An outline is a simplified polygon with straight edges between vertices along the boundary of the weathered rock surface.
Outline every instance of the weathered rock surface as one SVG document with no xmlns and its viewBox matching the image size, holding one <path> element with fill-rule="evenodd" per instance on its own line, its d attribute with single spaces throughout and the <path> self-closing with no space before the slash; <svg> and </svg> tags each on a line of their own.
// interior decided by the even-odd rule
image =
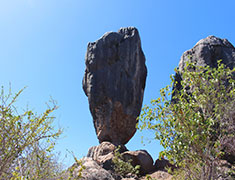
<svg viewBox="0 0 235 180">
<path fill-rule="evenodd" d="M 184 69 L 187 61 L 196 62 L 197 67 L 198 66 L 204 66 L 208 65 L 211 67 L 216 67 L 217 65 L 217 61 L 220 60 L 226 65 L 231 68 L 235 67 L 235 49 L 233 45 L 226 39 L 221 39 L 217 37 L 213 36 L 208 36 L 207 38 L 203 39 L 202 39 L 198 42 L 196 44 L 192 49 L 185 51 L 181 57 L 178 68 L 181 73 Z M 180 74 L 176 74 L 175 80 L 178 82 L 174 88 L 177 90 L 181 89 L 181 86 L 179 82 L 183 79 L 182 78 Z"/>
<path fill-rule="evenodd" d="M 126 144 L 136 132 L 136 128 L 137 118 L 141 110 L 147 72 L 145 64 L 145 57 L 141 47 L 141 43 L 138 31 L 135 27 L 129 27 L 127 28 L 122 28 L 117 32 L 111 32 L 107 33 L 100 39 L 95 42 L 88 44 L 86 56 L 86 68 L 83 80 L 83 88 L 85 93 L 88 97 L 90 110 L 92 115 L 96 133 L 100 143 L 104 141 L 108 141 L 117 144 Z"/>
<path fill-rule="evenodd" d="M 83 165 L 86 168 L 81 171 L 82 175 L 82 178 L 79 179 L 86 180 L 115 180 L 110 173 L 98 165 L 92 158 L 87 158 L 87 157 L 82 159 Z M 78 177 L 79 171 L 81 168 L 81 166 L 78 166 L 78 167 L 74 169 L 73 174 L 74 179 L 78 179 L 75 177 Z"/>
<path fill-rule="evenodd" d="M 109 142 L 102 142 L 100 145 L 91 147 L 88 151 L 87 157 L 90 157 L 95 160 L 100 160 L 98 159 L 102 156 L 105 156 L 109 154 L 110 153 L 114 152 L 114 151 L 116 148 L 117 147 L 113 144 Z"/>
<path fill-rule="evenodd" d="M 87 157 L 89 157 L 96 161 L 100 166 L 107 170 L 111 170 L 112 168 L 112 160 L 114 156 L 114 152 L 117 147 L 113 144 L 109 142 L 102 142 L 100 145 L 91 147 L 88 152 Z M 124 145 L 120 146 L 120 153 L 121 153 L 128 150 L 126 148 Z"/>
<path fill-rule="evenodd" d="M 222 63 L 223 63 L 232 68 L 235 67 L 235 49 L 233 45 L 226 39 L 221 39 L 214 36 L 209 36 L 206 38 L 201 40 L 191 49 L 183 53 L 179 65 L 179 70 L 182 71 L 185 66 L 187 60 L 188 61 L 190 57 L 193 63 L 194 61 L 199 66 L 203 66 L 208 65 L 212 67 L 216 67 L 217 65 L 217 61 L 221 59 L 222 59 Z"/>
<path fill-rule="evenodd" d="M 127 151 L 121 154 L 123 157 L 125 161 L 131 160 L 133 161 L 131 163 L 134 168 L 136 165 L 140 165 L 140 174 L 143 175 L 144 175 L 153 171 L 154 170 L 153 161 L 153 160 L 149 153 L 145 150 L 139 150 L 135 151 Z"/>
<path fill-rule="evenodd" d="M 110 142 L 106 141 L 104 142 L 103 142 L 97 146 L 95 146 L 91 147 L 88 151 L 87 157 L 90 157 L 94 159 L 95 160 L 99 159 L 99 157 L 104 156 L 110 153 L 113 153 L 117 147 L 117 146 Z M 123 144 L 121 147 L 120 145 L 120 151 L 121 153 L 128 150 L 127 149 Z"/>
</svg>

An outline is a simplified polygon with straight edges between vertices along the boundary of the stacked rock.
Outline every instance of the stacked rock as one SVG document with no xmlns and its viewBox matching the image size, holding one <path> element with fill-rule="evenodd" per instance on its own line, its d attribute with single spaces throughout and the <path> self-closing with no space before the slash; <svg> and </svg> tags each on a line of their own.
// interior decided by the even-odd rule
<svg viewBox="0 0 235 180">
<path fill-rule="evenodd" d="M 90 148 L 87 157 L 91 158 L 107 170 L 112 169 L 112 159 L 114 156 L 114 151 L 119 144 L 121 148 L 120 151 L 127 162 L 130 158 L 134 166 L 138 164 L 141 165 L 140 173 L 144 174 L 148 173 L 154 167 L 152 158 L 145 150 L 135 151 L 128 151 L 124 145 L 132 138 L 136 131 L 137 118 L 139 115 L 141 110 L 144 92 L 147 73 L 147 69 L 145 63 L 145 57 L 141 47 L 141 40 L 137 29 L 133 27 L 126 28 L 122 28 L 117 32 L 109 32 L 103 35 L 100 39 L 95 42 L 88 44 L 86 56 L 85 60 L 86 66 L 85 74 L 83 80 L 83 89 L 88 98 L 90 111 L 92 115 L 97 137 L 101 145 Z"/>
<path fill-rule="evenodd" d="M 136 125 L 137 121 L 136 119 L 140 113 L 143 99 L 147 71 L 145 63 L 145 57 L 141 47 L 141 43 L 138 31 L 135 27 L 129 27 L 127 28 L 122 28 L 117 32 L 111 32 L 107 33 L 97 41 L 89 44 L 88 45 L 85 61 L 86 67 L 83 83 L 83 88 L 85 93 L 88 97 L 90 110 L 92 115 L 96 133 L 100 143 L 107 141 L 117 145 L 120 144 L 124 145 L 132 138 L 136 131 Z"/>
<path fill-rule="evenodd" d="M 83 160 L 88 168 L 84 171 L 85 175 L 85 179 L 102 179 L 111 180 L 116 179 L 112 173 L 112 160 L 114 156 L 114 152 L 118 145 L 121 146 L 119 150 L 123 158 L 127 161 L 132 159 L 132 166 L 141 165 L 140 175 L 144 175 L 153 172 L 150 176 L 160 178 L 164 175 L 164 179 L 171 179 L 171 175 L 165 172 L 166 167 L 177 168 L 164 159 L 156 161 L 154 165 L 152 157 L 144 150 L 132 151 L 128 151 L 125 145 L 133 136 L 136 131 L 137 118 L 140 114 L 143 98 L 147 73 L 147 69 L 145 63 L 145 57 L 141 47 L 141 43 L 138 30 L 133 27 L 122 28 L 117 32 L 110 32 L 103 35 L 99 40 L 88 44 L 86 56 L 85 60 L 86 66 L 85 74 L 83 80 L 83 89 L 88 98 L 90 111 L 92 115 L 95 129 L 100 145 L 89 148 L 88 155 Z M 201 40 L 191 49 L 185 52 L 182 56 L 179 65 L 179 71 L 182 72 L 186 64 L 189 59 L 200 66 L 208 65 L 216 68 L 217 60 L 222 59 L 222 62 L 231 68 L 235 67 L 235 49 L 231 43 L 227 40 L 218 38 L 213 35 Z M 182 78 L 179 73 L 176 77 L 176 81 L 181 81 Z M 229 155 L 233 158 L 235 157 L 234 149 Z M 180 83 L 177 83 L 176 89 L 180 89 Z"/>
</svg>

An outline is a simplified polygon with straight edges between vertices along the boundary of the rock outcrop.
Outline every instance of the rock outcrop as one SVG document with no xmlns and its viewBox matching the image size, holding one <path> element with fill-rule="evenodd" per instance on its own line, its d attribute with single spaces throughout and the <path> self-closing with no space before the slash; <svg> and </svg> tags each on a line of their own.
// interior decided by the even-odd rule
<svg viewBox="0 0 235 180">
<path fill-rule="evenodd" d="M 191 62 L 195 62 L 197 66 L 204 66 L 208 65 L 211 67 L 216 67 L 217 65 L 217 61 L 222 59 L 222 63 L 232 69 L 235 65 L 235 49 L 233 45 L 226 39 L 221 39 L 217 37 L 213 36 L 208 36 L 208 37 L 197 42 L 196 44 L 192 49 L 185 51 L 181 57 L 178 68 L 179 68 L 179 72 L 183 71 L 186 65 L 186 62 L 190 61 Z M 180 80 L 181 82 L 182 78 L 180 74 L 176 74 L 175 78 L 177 82 L 174 88 L 177 90 L 181 89 Z"/>
<path fill-rule="evenodd" d="M 111 32 L 107 33 L 101 38 L 95 42 L 88 44 L 86 56 L 86 68 L 83 80 L 83 88 L 85 93 L 88 97 L 90 110 L 92 115 L 96 133 L 100 143 L 106 141 L 116 144 L 126 144 L 136 132 L 136 125 L 137 121 L 136 119 L 140 113 L 141 109 L 145 86 L 147 71 L 145 64 L 145 57 L 141 47 L 141 43 L 138 31 L 135 27 L 129 27 L 127 28 L 122 28 L 117 32 Z"/>
<path fill-rule="evenodd" d="M 216 67 L 217 65 L 217 61 L 221 59 L 224 64 L 231 68 L 235 67 L 235 49 L 233 45 L 226 39 L 221 39 L 214 36 L 209 36 L 206 38 L 201 40 L 191 49 L 183 53 L 183 54 L 180 60 L 179 67 L 180 72 L 184 69 L 186 63 L 190 58 L 192 62 L 196 62 L 196 65 L 201 66 L 203 66 L 208 65 L 212 67 Z"/>
</svg>

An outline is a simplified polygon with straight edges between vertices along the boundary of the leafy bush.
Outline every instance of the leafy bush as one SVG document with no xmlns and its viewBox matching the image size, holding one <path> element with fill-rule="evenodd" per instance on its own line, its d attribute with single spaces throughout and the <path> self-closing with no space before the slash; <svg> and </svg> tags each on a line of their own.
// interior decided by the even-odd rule
<svg viewBox="0 0 235 180">
<path fill-rule="evenodd" d="M 235 82 L 234 77 L 235 69 L 232 70 L 226 67 L 218 61 L 218 65 L 216 68 L 196 66 L 194 63 L 188 63 L 183 72 L 175 71 L 182 76 L 182 81 L 177 83 L 172 75 L 171 77 L 171 84 L 160 90 L 161 97 L 151 101 L 151 106 L 145 106 L 139 119 L 141 120 L 139 127 L 141 130 L 146 128 L 155 131 L 155 138 L 159 140 L 164 149 L 160 154 L 159 157 L 165 156 L 173 163 L 180 167 L 180 171 L 184 172 L 183 178 L 192 179 L 199 179 L 214 180 L 219 178 L 219 176 L 224 176 L 220 170 L 219 165 L 222 157 L 226 154 L 230 154 L 235 155 L 235 145 L 234 141 L 235 123 Z M 181 89 L 172 89 L 174 83 L 175 88 L 180 82 Z"/>
<path fill-rule="evenodd" d="M 43 113 L 39 115 L 31 110 L 25 110 L 22 114 L 15 106 L 15 102 L 22 92 L 23 89 L 13 96 L 11 89 L 6 95 L 2 86 L 0 97 L 0 179 L 23 180 L 30 179 L 41 180 L 59 179 L 59 176 L 62 175 L 62 168 L 60 163 L 56 160 L 55 155 L 50 152 L 54 149 L 55 141 L 62 133 L 61 129 L 55 131 L 52 124 L 55 118 L 51 115 L 57 108 L 56 104 L 52 101 L 52 107 L 48 107 Z"/>
<path fill-rule="evenodd" d="M 115 173 L 116 173 L 124 177 L 129 174 L 134 175 L 138 175 L 139 173 L 140 166 L 138 165 L 134 167 L 131 164 L 132 160 L 130 160 L 126 162 L 122 156 L 119 151 L 120 149 L 120 147 L 118 147 L 114 152 L 114 159 L 113 157 L 112 161 L 114 165 L 114 169 Z"/>
</svg>

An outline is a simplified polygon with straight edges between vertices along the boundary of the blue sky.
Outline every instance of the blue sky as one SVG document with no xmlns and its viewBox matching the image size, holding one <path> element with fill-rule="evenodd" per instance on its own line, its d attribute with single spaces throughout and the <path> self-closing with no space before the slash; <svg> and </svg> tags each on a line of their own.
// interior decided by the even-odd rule
<svg viewBox="0 0 235 180">
<path fill-rule="evenodd" d="M 210 35 L 226 38 L 235 45 L 235 14 L 234 10 L 235 0 L 199 0 L 195 1 L 185 0 L 115 0 L 0 0 L 0 83 L 7 88 L 10 81 L 15 92 L 26 86 L 28 86 L 18 101 L 19 107 L 24 107 L 28 105 L 38 112 L 42 112 L 46 107 L 45 103 L 52 97 L 57 101 L 60 107 L 55 114 L 57 118 L 55 124 L 64 128 L 64 133 L 56 147 L 56 151 L 60 151 L 63 157 L 66 153 L 66 149 L 73 151 L 76 156 L 81 157 L 87 154 L 88 148 L 98 144 L 89 110 L 87 98 L 82 89 L 82 79 L 85 68 L 85 55 L 88 42 L 95 41 L 107 31 L 116 31 L 121 27 L 134 26 L 138 28 L 141 38 L 143 50 L 145 54 L 148 71 L 147 81 L 144 98 L 144 104 L 149 104 L 150 100 L 157 97 L 160 89 L 169 83 L 169 77 L 174 71 L 183 52 L 193 47 L 197 41 Z M 153 141 L 149 145 L 146 140 L 145 147 L 141 142 L 141 135 L 149 139 L 154 138 L 150 132 L 137 132 L 127 145 L 128 150 L 147 149 L 155 160 L 161 148 L 158 142 Z M 64 159 L 65 165 L 70 165 L 73 159 L 69 157 Z"/>
</svg>

